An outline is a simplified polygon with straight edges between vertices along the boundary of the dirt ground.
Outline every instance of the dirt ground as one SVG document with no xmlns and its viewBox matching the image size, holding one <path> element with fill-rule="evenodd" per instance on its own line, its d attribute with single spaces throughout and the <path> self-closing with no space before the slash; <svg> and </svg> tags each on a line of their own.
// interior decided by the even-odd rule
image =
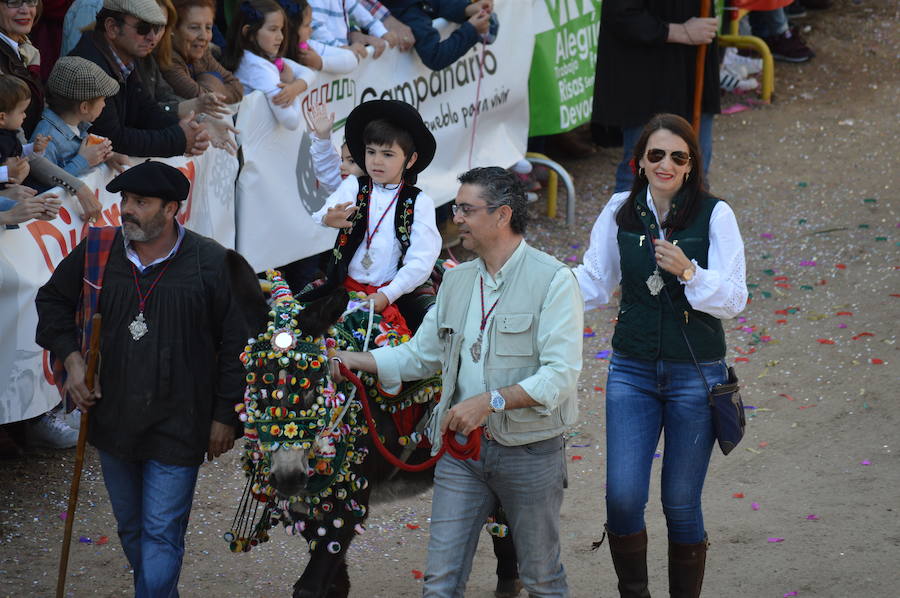
<svg viewBox="0 0 900 598">
<path fill-rule="evenodd" d="M 787 596 L 888 598 L 900 595 L 900 465 L 897 349 L 898 292 L 898 179 L 900 10 L 893 0 L 838 0 L 832 10 L 809 14 L 807 38 L 818 56 L 806 65 L 777 64 L 775 103 L 716 119 L 712 189 L 734 206 L 744 237 L 752 302 L 740 318 L 726 324 L 730 362 L 737 364 L 749 417 L 747 437 L 731 456 L 714 454 L 704 493 L 705 520 L 711 542 L 704 595 L 758 598 Z M 222 539 L 243 486 L 236 451 L 202 469 L 188 534 L 181 596 L 288 596 L 306 561 L 304 541 L 275 533 L 271 542 L 244 555 L 231 555 Z M 585 316 L 596 336 L 585 338 L 580 404 L 582 416 L 568 443 L 570 483 L 562 513 L 563 558 L 574 598 L 615 596 L 614 575 L 605 546 L 593 553 L 589 545 L 599 538 L 604 520 L 604 391 L 607 361 L 597 354 L 608 349 L 615 309 L 613 305 Z M 0 463 L 0 596 L 53 596 L 65 505 L 75 451 L 29 453 L 26 459 Z M 421 595 L 421 583 L 412 570 L 424 570 L 430 495 L 377 508 L 349 554 L 355 597 L 409 597 Z M 95 452 L 88 452 L 67 583 L 70 596 L 128 596 L 132 579 L 120 548 Z M 601 150 L 594 158 L 564 163 L 577 180 L 577 225 L 567 230 L 563 219 L 547 220 L 538 202 L 528 241 L 572 263 L 581 259 L 593 220 L 608 198 L 618 150 Z M 652 593 L 665 593 L 665 524 L 660 507 L 657 473 L 647 511 Z M 494 562 L 486 534 L 480 546 L 466 596 L 492 597 Z M 747 100 L 729 95 L 726 104 Z"/>
</svg>

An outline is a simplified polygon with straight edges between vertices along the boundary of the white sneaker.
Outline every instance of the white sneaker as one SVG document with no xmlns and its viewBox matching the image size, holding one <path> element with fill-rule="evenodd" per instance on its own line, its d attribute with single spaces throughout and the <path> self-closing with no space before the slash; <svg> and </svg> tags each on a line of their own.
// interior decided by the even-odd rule
<svg viewBox="0 0 900 598">
<path fill-rule="evenodd" d="M 742 91 L 750 91 L 759 88 L 759 83 L 756 79 L 751 77 L 747 78 L 742 78 L 739 73 L 735 73 L 732 69 L 723 65 L 720 71 L 720 86 L 724 91 L 729 92 L 737 90 Z"/>
<path fill-rule="evenodd" d="M 46 413 L 28 425 L 26 438 L 29 446 L 59 449 L 71 448 L 76 446 L 79 432 L 68 425 L 50 413 Z"/>
<path fill-rule="evenodd" d="M 748 57 L 738 54 L 737 48 L 731 47 L 726 49 L 722 64 L 727 67 L 740 67 L 742 73 L 744 78 L 762 72 L 763 68 L 763 60 L 761 59 Z"/>
</svg>

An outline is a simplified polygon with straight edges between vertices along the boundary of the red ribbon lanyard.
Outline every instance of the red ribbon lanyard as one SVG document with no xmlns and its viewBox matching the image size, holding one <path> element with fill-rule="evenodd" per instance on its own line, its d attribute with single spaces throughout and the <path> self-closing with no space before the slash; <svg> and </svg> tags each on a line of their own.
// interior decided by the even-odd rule
<svg viewBox="0 0 900 598">
<path fill-rule="evenodd" d="M 379 229 L 385 217 L 398 198 L 403 187 L 403 183 L 401 183 L 391 201 L 382 214 L 373 230 L 369 233 L 369 223 L 372 221 L 370 217 L 372 201 L 371 192 L 370 193 L 369 202 L 367 206 L 367 220 L 366 243 L 366 250 L 370 248 L 372 239 Z"/>
<path fill-rule="evenodd" d="M 483 276 L 480 279 L 480 286 L 481 308 L 481 317 L 480 332 L 483 332 L 485 328 L 487 322 L 498 303 L 501 297 L 497 298 L 485 315 L 484 291 Z"/>
<path fill-rule="evenodd" d="M 140 285 L 137 274 L 137 269 L 133 263 L 131 264 L 133 272 L 135 284 L 139 299 L 139 313 L 143 313 L 146 302 L 157 284 L 171 263 L 171 260 L 168 260 L 163 267 L 153 282 L 145 295 L 142 294 Z"/>
</svg>

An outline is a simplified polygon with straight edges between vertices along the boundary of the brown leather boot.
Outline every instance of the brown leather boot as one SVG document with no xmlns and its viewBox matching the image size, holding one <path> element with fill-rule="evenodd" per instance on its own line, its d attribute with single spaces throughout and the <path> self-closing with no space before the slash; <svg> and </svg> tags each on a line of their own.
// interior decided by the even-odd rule
<svg viewBox="0 0 900 598">
<path fill-rule="evenodd" d="M 606 528 L 612 560 L 618 579 L 618 589 L 621 598 L 650 598 L 648 587 L 647 558 L 647 535 L 646 530 L 624 536 L 615 535 Z"/>
<path fill-rule="evenodd" d="M 669 541 L 668 560 L 669 585 L 671 598 L 696 598 L 700 597 L 704 574 L 706 557 L 709 537 L 705 536 L 702 542 L 694 544 L 680 544 Z"/>
</svg>

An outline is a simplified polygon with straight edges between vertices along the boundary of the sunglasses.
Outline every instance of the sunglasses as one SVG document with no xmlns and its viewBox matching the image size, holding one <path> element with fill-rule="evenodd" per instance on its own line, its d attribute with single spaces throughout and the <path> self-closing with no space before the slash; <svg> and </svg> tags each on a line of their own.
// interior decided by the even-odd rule
<svg viewBox="0 0 900 598">
<path fill-rule="evenodd" d="M 140 20 L 133 24 L 126 21 L 121 21 L 122 24 L 132 27 L 139 36 L 146 36 L 151 33 L 158 34 L 163 29 L 163 25 L 149 23 L 145 21 Z"/>
<path fill-rule="evenodd" d="M 34 7 L 38 5 L 39 0 L 5 0 L 6 6 L 11 9 L 16 9 L 21 7 L 24 5 L 30 7 Z"/>
<path fill-rule="evenodd" d="M 691 160 L 691 157 L 689 153 L 681 151 L 673 151 L 669 153 L 672 160 L 676 165 L 683 166 Z M 664 159 L 667 154 L 666 150 L 658 149 L 651 149 L 646 152 L 646 159 L 651 163 L 657 163 Z"/>
</svg>

